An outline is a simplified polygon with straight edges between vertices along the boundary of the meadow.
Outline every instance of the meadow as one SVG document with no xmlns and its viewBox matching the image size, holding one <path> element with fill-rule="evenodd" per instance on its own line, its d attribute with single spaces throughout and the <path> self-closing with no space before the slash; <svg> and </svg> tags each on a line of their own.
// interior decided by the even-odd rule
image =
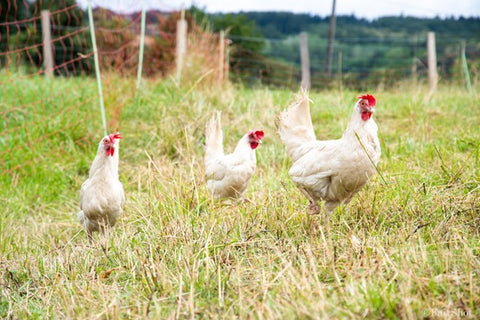
<svg viewBox="0 0 480 320">
<path fill-rule="evenodd" d="M 402 83 L 392 89 L 372 88 L 368 91 L 377 97 L 376 118 L 382 149 L 379 172 L 348 206 L 342 207 L 330 217 L 330 232 L 326 234 L 322 216 L 307 216 L 307 201 L 288 177 L 290 162 L 274 128 L 274 115 L 289 104 L 296 92 L 288 89 L 246 88 L 235 85 L 202 85 L 201 81 L 177 86 L 172 79 L 145 81 L 135 96 L 135 81 L 105 74 L 104 91 L 109 131 L 119 130 L 123 136 L 120 149 L 120 178 L 124 185 L 127 198 L 124 215 L 108 236 L 96 235 L 92 245 L 76 219 L 80 186 L 85 179 L 103 133 L 94 78 L 57 78 L 50 81 L 34 77 L 23 78 L 1 73 L 3 97 L 0 106 L 0 163 L 0 318 L 114 319 L 175 318 L 246 318 L 289 319 L 346 318 L 393 319 L 480 318 L 480 171 L 479 160 L 480 138 L 478 96 L 453 85 L 441 85 L 431 97 L 423 84 Z M 203 164 L 204 126 L 215 110 L 222 110 L 225 151 L 232 151 L 240 137 L 251 128 L 265 130 L 264 142 L 257 150 L 257 169 L 245 194 L 247 201 L 213 201 L 206 189 Z M 310 92 L 313 122 L 318 139 L 339 138 L 348 123 L 357 94 L 364 93 L 340 88 L 335 90 Z"/>
</svg>

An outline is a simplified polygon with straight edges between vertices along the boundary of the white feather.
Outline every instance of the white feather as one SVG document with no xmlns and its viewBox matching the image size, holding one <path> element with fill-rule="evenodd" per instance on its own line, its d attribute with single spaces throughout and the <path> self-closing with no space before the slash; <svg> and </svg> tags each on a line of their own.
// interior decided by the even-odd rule
<svg viewBox="0 0 480 320">
<path fill-rule="evenodd" d="M 331 211 L 337 206 L 350 200 L 365 184 L 376 171 L 375 167 L 380 159 L 380 145 L 377 134 L 377 126 L 372 117 L 367 121 L 362 120 L 356 103 L 351 120 L 342 137 L 337 140 L 318 141 L 312 138 L 313 130 L 310 126 L 311 121 L 308 107 L 308 98 L 307 94 L 300 94 L 293 105 L 279 115 L 278 132 L 293 162 L 289 173 L 296 185 L 310 197 L 315 202 L 322 200 L 326 201 L 326 211 Z M 296 141 L 294 136 L 298 133 L 302 133 Z"/>
<path fill-rule="evenodd" d="M 91 166 L 88 179 L 81 185 L 80 200 L 80 206 L 81 210 L 77 215 L 77 219 L 84 227 L 89 235 L 93 232 L 102 230 L 106 227 L 114 226 L 123 211 L 123 206 L 125 199 L 123 186 L 118 177 L 119 149 L 119 142 L 117 139 L 114 145 L 115 151 L 113 156 L 107 156 L 101 141 L 98 148 L 97 154 Z"/>
<path fill-rule="evenodd" d="M 208 190 L 211 192 L 215 199 L 230 197 L 238 197 L 242 195 L 248 185 L 256 167 L 256 161 L 255 150 L 250 147 L 249 139 L 247 133 L 242 137 L 238 143 L 233 153 L 225 155 L 223 151 L 223 135 L 220 122 L 220 115 L 218 114 L 207 123 L 206 134 L 205 170 Z"/>
</svg>

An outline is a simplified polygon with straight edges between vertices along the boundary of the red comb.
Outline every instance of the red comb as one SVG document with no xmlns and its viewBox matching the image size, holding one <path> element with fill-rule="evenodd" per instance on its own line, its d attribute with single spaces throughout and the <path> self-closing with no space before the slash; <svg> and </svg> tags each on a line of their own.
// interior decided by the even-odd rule
<svg viewBox="0 0 480 320">
<path fill-rule="evenodd" d="M 257 138 L 261 140 L 264 136 L 264 132 L 262 131 L 255 131 L 255 136 L 256 134 Z"/>
<path fill-rule="evenodd" d="M 357 99 L 366 99 L 368 102 L 369 106 L 374 107 L 376 103 L 376 100 L 374 96 L 369 94 L 363 94 L 365 95 L 358 96 Z"/>
<path fill-rule="evenodd" d="M 120 139 L 123 137 L 121 137 L 119 132 L 115 133 L 113 133 L 109 135 L 109 137 L 112 142 L 116 139 Z"/>
</svg>

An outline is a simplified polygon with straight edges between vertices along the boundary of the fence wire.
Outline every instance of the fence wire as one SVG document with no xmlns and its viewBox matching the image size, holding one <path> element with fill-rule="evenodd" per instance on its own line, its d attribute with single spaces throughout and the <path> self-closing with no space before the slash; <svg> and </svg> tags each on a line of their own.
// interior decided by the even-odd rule
<svg viewBox="0 0 480 320">
<path fill-rule="evenodd" d="M 5 0 L 0 7 L 0 128 L 0 174 L 13 178 L 35 172 L 43 160 L 42 153 L 65 155 L 73 146 L 84 148 L 93 140 L 97 140 L 102 127 L 98 111 L 94 77 L 93 51 L 86 12 L 71 0 L 47 1 Z M 186 56 L 189 68 L 184 68 L 184 78 L 207 80 L 204 75 L 210 75 L 211 81 L 224 78 L 225 73 L 232 81 L 254 86 L 259 85 L 298 88 L 301 78 L 300 53 L 298 36 L 281 39 L 244 37 L 227 34 L 224 70 L 219 70 L 219 36 L 196 27 L 191 17 L 187 17 L 189 34 Z M 344 86 L 355 87 L 364 85 L 391 84 L 403 79 L 427 77 L 426 35 L 413 35 L 408 38 L 359 38 L 337 37 L 334 48 L 333 79 L 326 76 L 325 68 L 326 40 L 309 33 L 309 49 L 312 88 L 326 88 L 341 81 Z M 102 75 L 112 74 L 135 78 L 138 74 L 141 12 L 122 17 L 107 9 L 97 8 L 94 12 L 95 32 Z M 171 74 L 175 66 L 176 27 L 181 14 L 166 6 L 165 10 L 149 11 L 146 16 L 145 48 L 142 75 L 146 77 L 161 77 Z M 438 69 L 442 80 L 461 78 L 460 48 L 464 43 L 467 58 L 480 60 L 480 46 L 465 39 L 442 38 L 441 34 L 437 34 Z M 109 97 L 111 105 L 106 105 L 108 126 L 111 130 L 118 129 L 119 116 L 126 99 L 115 94 L 118 90 L 114 77 L 103 77 L 104 91 Z M 41 16 L 41 10 L 49 10 L 54 77 L 68 81 L 51 81 L 45 76 Z M 474 83 L 478 78 L 480 66 L 475 63 L 471 73 Z M 131 88 L 131 96 L 135 95 L 135 89 Z"/>
<path fill-rule="evenodd" d="M 408 38 L 400 37 L 377 37 L 356 38 L 340 37 L 335 39 L 332 66 L 332 76 L 327 76 L 326 56 L 327 50 L 327 41 L 314 34 L 309 34 L 309 45 L 308 47 L 312 88 L 327 88 L 340 82 L 345 86 L 354 88 L 363 87 L 367 84 L 373 86 L 380 84 L 390 86 L 400 81 L 415 79 L 426 79 L 428 75 L 428 69 L 426 43 L 426 34 L 421 33 Z M 301 64 L 299 42 L 298 36 L 293 36 L 283 39 L 255 38 L 230 35 L 232 41 L 231 66 L 231 73 L 234 80 L 253 85 L 262 84 L 287 87 L 297 87 L 301 80 Z M 470 41 L 463 39 L 444 37 L 440 34 L 436 34 L 437 52 L 437 67 L 439 74 L 443 81 L 455 81 L 460 82 L 464 81 L 461 63 L 461 49 L 462 43 L 466 43 L 466 51 L 470 60 L 480 60 L 480 49 L 475 41 Z M 262 50 L 250 50 L 246 48 L 260 46 Z M 477 77 L 478 72 L 474 71 Z"/>
<path fill-rule="evenodd" d="M 93 55 L 92 45 L 86 12 L 71 0 L 47 1 L 8 0 L 0 4 L 0 181 L 13 181 L 32 175 L 48 175 L 52 165 L 47 159 L 52 159 L 52 155 L 65 158 L 76 148 L 86 149 L 103 134 L 101 120 L 98 110 L 98 93 L 95 89 Z M 125 19 L 118 17 L 109 10 L 98 8 L 94 12 L 101 74 L 135 75 L 137 71 L 139 48 L 140 13 Z M 175 30 L 173 22 L 161 13 L 152 13 L 148 18 L 146 65 L 144 72 L 147 76 L 164 75 L 172 68 L 174 60 Z M 46 76 L 41 20 L 41 10 L 49 10 L 49 15 L 54 78 L 63 78 L 57 81 Z M 118 119 L 124 103 L 123 99 L 109 98 L 116 104 L 107 106 L 109 127 L 113 130 L 118 129 Z M 118 90 L 110 77 L 105 77 L 104 90 L 109 94 Z"/>
</svg>

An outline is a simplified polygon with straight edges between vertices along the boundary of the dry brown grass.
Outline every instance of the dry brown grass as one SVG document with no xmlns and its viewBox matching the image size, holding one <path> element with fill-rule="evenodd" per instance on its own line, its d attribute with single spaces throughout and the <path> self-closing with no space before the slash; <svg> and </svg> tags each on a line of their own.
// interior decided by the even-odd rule
<svg viewBox="0 0 480 320">
<path fill-rule="evenodd" d="M 379 167 L 387 182 L 375 177 L 357 196 L 348 207 L 343 207 L 332 216 L 331 234 L 323 234 L 322 218 L 306 215 L 306 201 L 288 177 L 289 161 L 273 127 L 274 114 L 292 99 L 293 92 L 208 86 L 199 91 L 194 82 L 179 86 L 169 81 L 154 83 L 147 82 L 135 100 L 127 95 L 118 124 L 123 136 L 120 169 L 127 196 L 125 215 L 107 238 L 98 236 L 92 247 L 73 215 L 78 209 L 78 190 L 94 153 L 95 138 L 88 150 L 76 150 L 78 157 L 70 163 L 52 157 L 52 174 L 60 170 L 70 181 L 54 188 L 37 180 L 20 180 L 15 189 L 2 188 L 0 228 L 1 290 L 0 315 L 7 318 L 288 318 L 407 318 L 478 318 L 480 301 L 479 189 L 479 111 L 476 100 L 457 89 L 443 88 L 429 101 L 423 101 L 424 91 L 415 89 L 374 92 L 378 100 L 377 120 L 383 152 Z M 231 150 L 244 131 L 253 127 L 264 129 L 266 136 L 257 153 L 258 167 L 245 196 L 252 202 L 212 201 L 204 185 L 203 152 L 203 131 L 206 120 L 217 109 L 222 109 L 226 150 Z M 312 116 L 317 135 L 322 138 L 337 138 L 347 123 L 357 92 L 312 92 Z M 112 86 L 128 88 L 121 78 L 106 82 L 106 92 Z M 108 109 L 122 93 L 120 89 L 106 96 Z"/>
</svg>

